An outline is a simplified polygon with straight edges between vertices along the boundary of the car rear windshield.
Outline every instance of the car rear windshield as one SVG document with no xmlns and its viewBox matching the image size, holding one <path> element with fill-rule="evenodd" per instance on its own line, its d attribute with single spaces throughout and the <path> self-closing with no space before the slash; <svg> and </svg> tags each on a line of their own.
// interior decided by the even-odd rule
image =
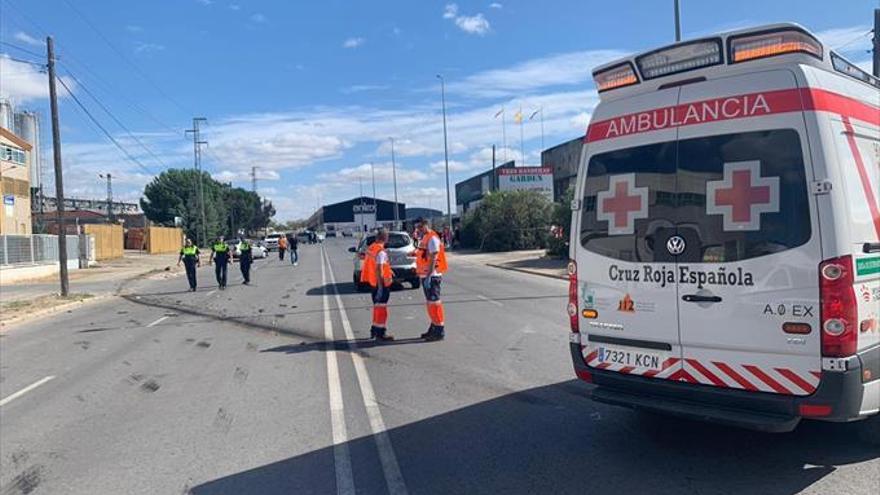
<svg viewBox="0 0 880 495">
<path fill-rule="evenodd" d="M 406 247 L 412 244 L 411 238 L 405 234 L 399 234 L 393 233 L 389 234 L 389 238 L 385 245 L 386 248 L 391 249 L 396 249 Z M 368 246 L 374 242 L 376 236 L 368 236 L 361 245 L 361 249 L 365 249 L 365 246 Z"/>
<path fill-rule="evenodd" d="M 795 130 L 783 129 L 711 136 L 659 143 L 611 151 L 592 156 L 588 162 L 580 234 L 581 244 L 590 251 L 615 259 L 630 261 L 732 262 L 774 253 L 797 247 L 807 242 L 811 235 L 806 172 L 799 135 Z M 666 241 L 674 235 L 682 236 L 686 250 L 673 258 Z"/>
</svg>

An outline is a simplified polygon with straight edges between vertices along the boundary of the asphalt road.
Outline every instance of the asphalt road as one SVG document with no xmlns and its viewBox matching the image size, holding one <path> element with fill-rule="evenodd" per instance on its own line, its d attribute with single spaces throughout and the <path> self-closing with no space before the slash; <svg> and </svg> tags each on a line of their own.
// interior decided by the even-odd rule
<svg viewBox="0 0 880 495">
<path fill-rule="evenodd" d="M 352 290 L 349 240 L 329 239 L 322 247 L 303 245 L 297 268 L 274 257 L 256 262 L 252 286 L 243 286 L 235 264 L 227 291 L 218 291 L 207 266 L 200 271 L 200 291 L 187 293 L 184 278 L 131 284 L 128 295 L 13 329 L 0 338 L 0 494 L 105 494 L 457 493 L 726 494 L 877 494 L 880 487 L 880 449 L 859 443 L 846 426 L 807 423 L 792 434 L 774 435 L 668 419 L 648 419 L 628 410 L 591 403 L 586 386 L 573 379 L 567 344 L 566 284 L 561 281 L 491 268 L 454 259 L 443 288 L 447 317 L 447 340 L 428 344 L 416 338 L 428 326 L 420 291 L 402 289 L 392 293 L 390 326 L 398 341 L 378 346 L 369 341 L 370 297 Z"/>
</svg>

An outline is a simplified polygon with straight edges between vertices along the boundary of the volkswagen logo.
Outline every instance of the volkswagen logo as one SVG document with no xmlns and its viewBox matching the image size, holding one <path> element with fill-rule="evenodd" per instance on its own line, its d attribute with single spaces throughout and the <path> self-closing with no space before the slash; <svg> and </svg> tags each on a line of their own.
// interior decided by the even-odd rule
<svg viewBox="0 0 880 495">
<path fill-rule="evenodd" d="M 671 255 L 676 256 L 681 255 L 685 251 L 686 245 L 684 238 L 678 235 L 674 235 L 667 239 L 666 246 L 667 250 Z"/>
</svg>

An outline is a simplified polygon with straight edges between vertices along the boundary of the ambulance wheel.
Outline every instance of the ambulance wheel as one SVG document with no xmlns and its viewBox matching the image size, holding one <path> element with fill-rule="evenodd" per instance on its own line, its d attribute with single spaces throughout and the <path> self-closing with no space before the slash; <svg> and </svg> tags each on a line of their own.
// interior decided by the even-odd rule
<svg viewBox="0 0 880 495">
<path fill-rule="evenodd" d="M 880 446 L 880 414 L 875 414 L 875 415 L 858 423 L 859 433 L 860 438 L 866 443 L 873 446 Z"/>
</svg>

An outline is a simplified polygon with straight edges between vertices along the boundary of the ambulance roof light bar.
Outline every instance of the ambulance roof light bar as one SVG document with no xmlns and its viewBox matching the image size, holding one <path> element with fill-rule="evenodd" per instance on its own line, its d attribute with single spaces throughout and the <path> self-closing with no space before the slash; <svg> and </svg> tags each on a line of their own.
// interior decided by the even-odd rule
<svg viewBox="0 0 880 495">
<path fill-rule="evenodd" d="M 631 63 L 627 61 L 600 71 L 592 73 L 598 92 L 602 92 L 631 85 L 638 84 L 639 80 Z"/>
<path fill-rule="evenodd" d="M 729 58 L 731 64 L 786 54 L 803 53 L 813 56 L 821 60 L 823 56 L 823 48 L 820 42 L 812 36 L 804 31 L 794 28 L 787 28 L 742 35 L 729 38 Z"/>
<path fill-rule="evenodd" d="M 711 66 L 723 63 L 722 48 L 722 42 L 720 38 L 713 38 L 674 45 L 647 53 L 636 58 L 636 62 L 643 78 L 647 80 Z"/>
</svg>

